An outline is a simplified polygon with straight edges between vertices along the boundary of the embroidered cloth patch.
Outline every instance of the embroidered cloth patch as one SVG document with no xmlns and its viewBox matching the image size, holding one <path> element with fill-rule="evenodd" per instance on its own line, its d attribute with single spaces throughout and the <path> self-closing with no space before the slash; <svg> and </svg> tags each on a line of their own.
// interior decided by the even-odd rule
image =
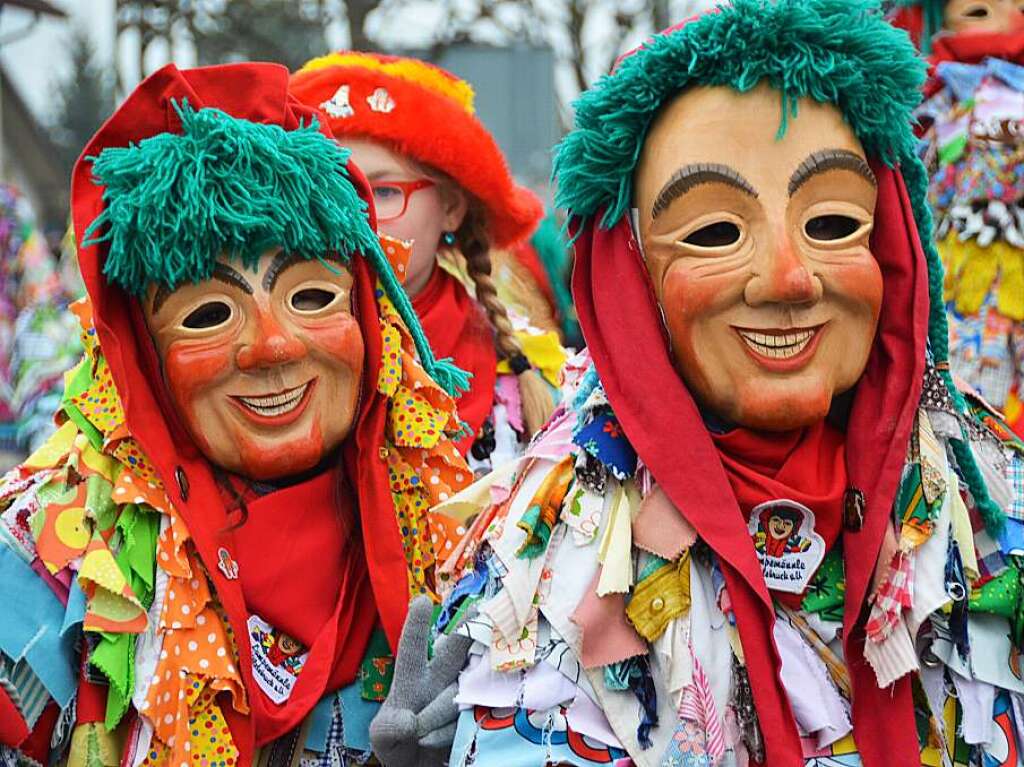
<svg viewBox="0 0 1024 767">
<path fill-rule="evenodd" d="M 804 591 L 824 558 L 825 552 L 825 540 L 814 531 L 815 514 L 803 504 L 787 499 L 779 499 L 760 504 L 753 508 L 749 523 L 749 530 L 754 540 L 755 550 L 762 568 L 766 584 L 770 590 L 799 594 Z"/>
</svg>

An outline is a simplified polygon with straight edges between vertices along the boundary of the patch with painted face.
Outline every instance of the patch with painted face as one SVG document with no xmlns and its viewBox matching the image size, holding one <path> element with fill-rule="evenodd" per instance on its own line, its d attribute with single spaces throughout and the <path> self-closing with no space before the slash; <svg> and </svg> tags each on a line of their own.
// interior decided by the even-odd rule
<svg viewBox="0 0 1024 767">
<path fill-rule="evenodd" d="M 144 315 L 161 361 L 165 382 L 181 418 L 201 451 L 215 465 L 252 479 L 275 479 L 306 471 L 316 466 L 348 436 L 356 414 L 364 362 L 364 345 L 361 329 L 352 312 L 352 274 L 340 263 L 327 264 L 290 255 L 275 249 L 263 254 L 255 271 L 241 270 L 237 263 L 222 258 L 209 281 L 179 286 L 174 292 L 152 287 L 143 300 Z"/>
<path fill-rule="evenodd" d="M 780 499 L 760 504 L 752 509 L 749 524 L 749 530 L 753 538 L 755 552 L 761 565 L 766 584 L 770 590 L 799 594 L 806 589 L 825 556 L 826 542 L 815 530 L 815 514 L 807 507 L 790 499 Z"/>
<path fill-rule="evenodd" d="M 861 145 L 836 108 L 802 99 L 782 138 L 778 137 L 780 98 L 777 92 L 764 84 L 745 94 L 724 87 L 690 89 L 668 104 L 656 119 L 646 139 L 634 181 L 639 234 L 652 283 L 666 322 L 676 369 L 701 405 L 734 424 L 762 430 L 788 430 L 818 422 L 826 416 L 836 395 L 851 388 L 863 373 L 875 334 L 883 292 L 882 273 L 869 247 L 878 187 Z"/>
</svg>

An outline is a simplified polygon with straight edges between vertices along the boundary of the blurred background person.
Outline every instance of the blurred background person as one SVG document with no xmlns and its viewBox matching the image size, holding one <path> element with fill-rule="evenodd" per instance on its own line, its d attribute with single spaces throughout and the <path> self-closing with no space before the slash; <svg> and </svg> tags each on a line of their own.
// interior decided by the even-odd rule
<svg viewBox="0 0 1024 767">
<path fill-rule="evenodd" d="M 895 24 L 908 30 L 932 64 L 923 102 L 916 113 L 921 125 L 921 152 L 930 172 L 929 201 L 935 220 L 935 238 L 945 266 L 945 295 L 950 322 L 950 361 L 953 372 L 1005 415 L 1010 426 L 1024 436 L 1024 222 L 1024 3 L 1020 0 L 905 0 L 892 16 Z"/>
</svg>

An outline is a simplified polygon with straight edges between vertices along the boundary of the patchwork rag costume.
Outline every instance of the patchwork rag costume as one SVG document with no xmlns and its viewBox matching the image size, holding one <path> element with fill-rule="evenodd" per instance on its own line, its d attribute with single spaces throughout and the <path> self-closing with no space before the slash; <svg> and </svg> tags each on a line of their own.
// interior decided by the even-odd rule
<svg viewBox="0 0 1024 767">
<path fill-rule="evenodd" d="M 288 70 L 272 64 L 241 64 L 186 70 L 168 64 L 141 83 L 86 147 L 73 177 L 73 212 L 87 299 L 75 305 L 86 357 L 68 373 L 57 433 L 0 484 L 0 762 L 5 764 L 160 765 L 342 764 L 369 759 L 368 722 L 389 688 L 392 656 L 410 595 L 435 593 L 434 566 L 448 528 L 433 526 L 426 509 L 468 483 L 470 472 L 448 439 L 460 429 L 452 397 L 466 384 L 462 372 L 434 358 L 390 262 L 401 263 L 402 245 L 377 238 L 367 182 L 313 111 L 287 95 Z"/>
<path fill-rule="evenodd" d="M 413 305 L 438 356 L 449 357 L 472 375 L 470 390 L 459 399 L 459 414 L 465 421 L 467 435 L 456 443 L 479 474 L 519 455 L 532 434 L 525 418 L 521 374 L 532 368 L 553 388 L 565 359 L 549 301 L 540 286 L 547 282 L 542 265 L 526 241 L 542 216 L 540 201 L 527 189 L 515 184 L 498 146 L 474 113 L 474 92 L 469 84 L 440 68 L 416 59 L 358 52 L 340 52 L 311 60 L 292 77 L 291 92 L 301 101 L 323 111 L 335 136 L 344 145 L 346 139 L 369 139 L 419 163 L 430 172 L 446 175 L 472 198 L 467 219 L 439 255 L 426 285 L 413 296 Z M 483 250 L 474 226 L 482 227 L 487 234 Z"/>
<path fill-rule="evenodd" d="M 1024 434 L 1024 267 L 1024 143 L 1024 14 L 1013 8 L 1009 28 L 996 32 L 950 31 L 943 23 L 946 0 L 913 4 L 902 9 L 896 21 L 916 31 L 932 65 L 932 74 L 924 89 L 925 100 L 916 113 L 923 129 L 921 153 L 930 173 L 929 199 L 936 221 L 935 235 L 946 272 L 945 298 L 950 317 L 950 358 L 953 370 L 1003 413 L 1016 432 Z"/>
<path fill-rule="evenodd" d="M 1017 765 L 1024 746 L 1021 577 L 1024 525 L 1024 446 L 981 401 L 964 399 L 949 376 L 941 264 L 931 242 L 926 173 L 913 151 L 912 112 L 924 73 L 906 36 L 888 26 L 872 3 L 834 0 L 738 1 L 660 34 L 624 58 L 577 103 L 576 126 L 556 153 L 559 203 L 570 212 L 575 243 L 574 297 L 588 350 L 568 363 L 562 406 L 518 462 L 479 481 L 440 508 L 471 521 L 468 534 L 439 570 L 447 585 L 435 630 L 474 639 L 455 699 L 461 709 L 450 765 L 746 765 Z"/>
</svg>

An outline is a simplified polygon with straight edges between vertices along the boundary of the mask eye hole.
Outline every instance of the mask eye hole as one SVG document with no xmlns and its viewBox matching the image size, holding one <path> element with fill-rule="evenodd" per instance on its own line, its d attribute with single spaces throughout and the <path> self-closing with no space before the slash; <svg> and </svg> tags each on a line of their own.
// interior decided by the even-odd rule
<svg viewBox="0 0 1024 767">
<path fill-rule="evenodd" d="M 737 243 L 740 238 L 740 228 L 735 224 L 728 221 L 719 221 L 704 226 L 688 235 L 683 242 L 689 245 L 704 248 L 710 248 L 725 247 Z"/>
<path fill-rule="evenodd" d="M 977 20 L 988 18 L 989 14 L 989 10 L 987 6 L 981 5 L 968 8 L 964 13 L 964 17 Z"/>
<path fill-rule="evenodd" d="M 805 232 L 808 238 L 812 240 L 825 242 L 843 239 L 853 234 L 861 227 L 861 223 L 852 217 L 834 214 L 812 217 L 805 225 Z"/>
<path fill-rule="evenodd" d="M 225 301 L 208 301 L 191 311 L 182 321 L 182 326 L 189 329 L 198 330 L 205 330 L 218 327 L 228 322 L 232 316 L 232 309 Z"/>
<path fill-rule="evenodd" d="M 290 297 L 289 302 L 293 310 L 300 313 L 310 313 L 317 312 L 331 305 L 339 294 L 326 289 L 309 287 L 295 291 Z"/>
</svg>

